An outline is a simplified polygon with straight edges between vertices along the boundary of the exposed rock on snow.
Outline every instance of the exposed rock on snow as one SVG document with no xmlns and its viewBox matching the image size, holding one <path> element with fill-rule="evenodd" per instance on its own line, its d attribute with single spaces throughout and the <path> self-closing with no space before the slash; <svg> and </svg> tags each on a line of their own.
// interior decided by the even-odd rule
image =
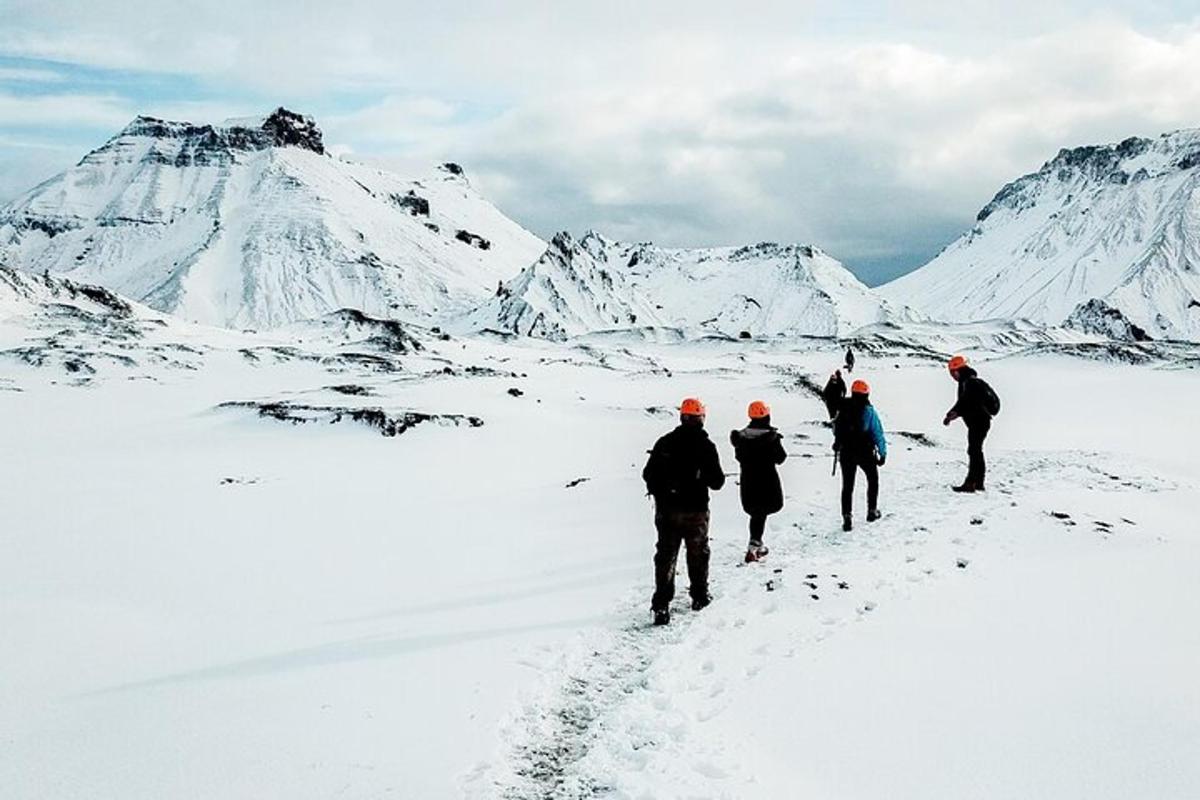
<svg viewBox="0 0 1200 800">
<path fill-rule="evenodd" d="M 405 354 L 423 350 L 422 342 L 404 324 L 396 320 L 376 318 L 356 309 L 341 309 L 316 319 L 299 323 L 288 329 L 302 336 L 318 335 L 323 340 L 370 346 L 390 353 Z"/>
<path fill-rule="evenodd" d="M 942 320 L 973 321 L 995 318 L 1024 318 L 1050 325 L 1063 323 L 1081 303 L 1098 298 L 1155 338 L 1200 339 L 1200 158 L 1200 130 L 1185 130 L 1150 139 L 1130 138 L 1118 144 L 1064 149 L 1038 171 L 1006 185 L 978 215 L 978 224 L 924 267 L 881 288 L 881 294 Z"/>
<path fill-rule="evenodd" d="M 1065 322 L 1066 327 L 1120 341 L 1147 341 L 1151 338 L 1145 330 L 1129 321 L 1122 312 L 1099 299 L 1094 298 L 1079 305 Z"/>
<path fill-rule="evenodd" d="M 297 424 L 318 423 L 335 424 L 347 421 L 356 422 L 378 430 L 385 437 L 397 436 L 418 425 L 431 422 L 442 425 L 480 427 L 484 424 L 482 418 L 455 414 L 432 414 L 414 411 L 393 412 L 376 407 L 357 407 L 331 406 L 295 403 L 288 401 L 233 401 L 220 404 L 219 408 L 250 409 L 256 411 L 259 416 Z"/>
<path fill-rule="evenodd" d="M 133 317 L 133 307 L 129 302 L 110 291 L 101 287 L 77 283 L 67 279 L 56 279 L 46 275 L 33 275 L 0 266 L 0 313 L 5 315 L 30 314 L 46 311 L 49 306 L 68 306 L 81 312 L 100 316 L 109 315 L 123 319 Z"/>
<path fill-rule="evenodd" d="M 545 245 L 479 196 L 457 165 L 443 165 L 424 177 L 406 178 L 325 155 L 321 132 L 312 119 L 280 108 L 263 119 L 212 126 L 140 117 L 75 166 L 0 209 L 0 263 L 32 272 L 49 271 L 108 288 L 182 319 L 229 327 L 271 327 L 349 307 L 374 315 L 424 322 L 461 313 L 485 300 L 499 281 L 509 279 L 537 258 Z"/>
<path fill-rule="evenodd" d="M 765 243 L 747 247 L 685 250 L 615 242 L 591 231 L 578 241 L 566 232 L 556 234 L 543 256 L 513 279 L 501 285 L 492 299 L 466 317 L 463 327 L 473 330 L 492 330 L 557 340 L 594 332 L 641 328 L 671 328 L 719 333 L 725 336 L 799 334 L 834 336 L 877 321 L 912 318 L 911 314 L 879 299 L 837 261 L 814 247 Z"/>
</svg>

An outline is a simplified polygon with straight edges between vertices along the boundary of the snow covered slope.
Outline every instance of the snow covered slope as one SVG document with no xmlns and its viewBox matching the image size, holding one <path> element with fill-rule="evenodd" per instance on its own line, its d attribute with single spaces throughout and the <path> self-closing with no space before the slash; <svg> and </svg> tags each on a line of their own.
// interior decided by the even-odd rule
<svg viewBox="0 0 1200 800">
<path fill-rule="evenodd" d="M 837 261 L 814 247 L 765 243 L 745 247 L 687 250 L 615 242 L 591 231 L 578 241 L 566 232 L 557 234 L 541 258 L 501 287 L 494 298 L 468 316 L 464 326 L 475 330 L 492 329 L 523 335 L 559 339 L 596 331 L 651 327 L 705 330 L 736 336 L 745 331 L 755 335 L 799 334 L 833 336 L 876 322 L 911 318 L 911 312 L 895 310 L 874 294 Z"/>
<path fill-rule="evenodd" d="M 56 279 L 48 276 L 37 276 L 0 266 L 0 322 L 28 318 L 43 313 L 49 306 L 69 307 L 92 314 L 109 314 L 122 317 L 131 317 L 134 312 L 134 306 L 108 290 L 99 287 L 77 284 L 72 281 Z"/>
<path fill-rule="evenodd" d="M 1157 139 L 1130 138 L 1118 144 L 1065 149 L 1039 170 L 1004 187 L 979 214 L 977 225 L 926 266 L 881 288 L 883 295 L 941 319 L 957 321 L 1024 317 L 1041 323 L 1060 324 L 1081 304 L 1099 298 L 1155 337 L 1200 339 L 1200 138 L 1200 129 L 1165 134 Z"/>
<path fill-rule="evenodd" d="M 7 254 L 10 265 L 34 272 L 49 271 L 107 287 L 157 309 L 203 323 L 227 326 L 270 327 L 348 307 L 374 314 L 422 321 L 461 311 L 476 304 L 539 256 L 545 244 L 495 209 L 475 191 L 459 166 L 447 163 L 421 179 L 405 179 L 369 166 L 342 161 L 325 153 L 321 133 L 312 119 L 280 108 L 264 119 L 210 126 L 140 117 L 73 167 L 0 210 L 0 258 Z"/>
</svg>

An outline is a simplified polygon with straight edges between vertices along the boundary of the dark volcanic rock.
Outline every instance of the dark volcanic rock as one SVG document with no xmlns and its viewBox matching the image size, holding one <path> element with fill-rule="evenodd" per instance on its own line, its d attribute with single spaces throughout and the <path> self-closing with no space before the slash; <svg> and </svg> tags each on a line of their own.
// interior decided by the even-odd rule
<svg viewBox="0 0 1200 800">
<path fill-rule="evenodd" d="M 376 407 L 362 407 L 358 408 L 304 404 L 287 401 L 233 401 L 220 404 L 220 408 L 248 409 L 256 411 L 259 416 L 295 424 L 321 423 L 332 424 L 350 421 L 366 425 L 379 431 L 385 437 L 395 437 L 418 425 L 430 422 L 452 426 L 481 427 L 484 423 L 480 417 L 454 414 L 435 414 L 413 411 L 392 412 Z"/>
<path fill-rule="evenodd" d="M 193 164 L 207 165 L 227 162 L 233 151 L 263 150 L 272 147 L 296 147 L 324 154 L 323 134 L 312 118 L 281 107 L 272 112 L 258 127 L 247 127 L 240 125 L 221 127 L 163 120 L 147 116 L 139 116 L 123 130 L 121 136 L 142 136 L 159 139 L 184 139 L 187 143 L 171 163 L 177 166 Z M 163 153 L 152 149 L 145 158 L 165 162 Z M 118 146 L 115 139 L 96 152 Z"/>
<path fill-rule="evenodd" d="M 455 233 L 455 238 L 460 241 L 485 251 L 491 249 L 491 244 L 489 240 L 477 234 L 464 230 L 460 229 Z"/>
<path fill-rule="evenodd" d="M 1132 322 L 1118 309 L 1098 298 L 1094 298 L 1078 305 L 1065 322 L 1065 327 L 1119 341 L 1132 342 L 1143 342 L 1152 340 L 1145 330 Z"/>
<path fill-rule="evenodd" d="M 410 190 L 406 195 L 391 194 L 390 198 L 393 203 L 400 208 L 407 211 L 414 216 L 421 216 L 428 217 L 430 214 L 430 204 L 427 199 L 416 195 L 414 191 Z"/>
</svg>

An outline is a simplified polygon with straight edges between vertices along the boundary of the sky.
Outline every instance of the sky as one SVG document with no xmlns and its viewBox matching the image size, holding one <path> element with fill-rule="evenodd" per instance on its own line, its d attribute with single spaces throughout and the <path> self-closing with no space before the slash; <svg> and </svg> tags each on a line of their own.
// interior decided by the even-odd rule
<svg viewBox="0 0 1200 800">
<path fill-rule="evenodd" d="M 0 202 L 12 199 L 101 144 L 139 113 L 205 123 L 265 112 L 280 105 L 315 116 L 333 153 L 389 166 L 452 160 L 464 165 L 475 184 L 505 212 L 544 238 L 561 229 L 672 246 L 707 246 L 771 241 L 813 243 L 840 259 L 872 286 L 920 266 L 971 225 L 977 212 L 1005 183 L 1038 168 L 1061 148 L 1200 126 L 1200 6 L 1193 2 L 923 2 L 773 2 L 520 0 L 442 3 L 280 0 L 181 2 L 162 0 L 0 0 Z"/>
</svg>

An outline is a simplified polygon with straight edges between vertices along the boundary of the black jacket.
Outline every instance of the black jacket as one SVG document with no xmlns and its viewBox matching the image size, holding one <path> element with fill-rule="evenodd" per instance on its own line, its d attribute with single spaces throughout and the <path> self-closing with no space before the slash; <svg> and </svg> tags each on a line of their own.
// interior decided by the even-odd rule
<svg viewBox="0 0 1200 800">
<path fill-rule="evenodd" d="M 698 425 L 682 424 L 656 442 L 643 471 L 643 477 L 648 493 L 654 496 L 659 509 L 681 511 L 703 511 L 709 508 L 709 489 L 718 490 L 724 485 L 725 479 L 716 448 L 703 428 Z"/>
<path fill-rule="evenodd" d="M 987 409 L 987 400 L 990 389 L 973 368 L 966 366 L 958 369 L 958 382 L 956 403 L 951 410 L 961 418 L 968 427 L 975 427 L 990 424 L 992 416 Z"/>
<path fill-rule="evenodd" d="M 822 391 L 821 396 L 831 420 L 836 416 L 846 395 L 846 385 L 840 373 L 836 371 L 830 378 Z"/>
<path fill-rule="evenodd" d="M 740 487 L 740 497 L 744 511 L 748 514 L 774 514 L 783 508 L 783 492 L 777 468 L 786 458 L 781 435 L 776 429 L 767 425 L 757 425 L 752 422 L 746 429 L 732 431 L 730 436 L 738 462 L 741 466 Z"/>
</svg>

